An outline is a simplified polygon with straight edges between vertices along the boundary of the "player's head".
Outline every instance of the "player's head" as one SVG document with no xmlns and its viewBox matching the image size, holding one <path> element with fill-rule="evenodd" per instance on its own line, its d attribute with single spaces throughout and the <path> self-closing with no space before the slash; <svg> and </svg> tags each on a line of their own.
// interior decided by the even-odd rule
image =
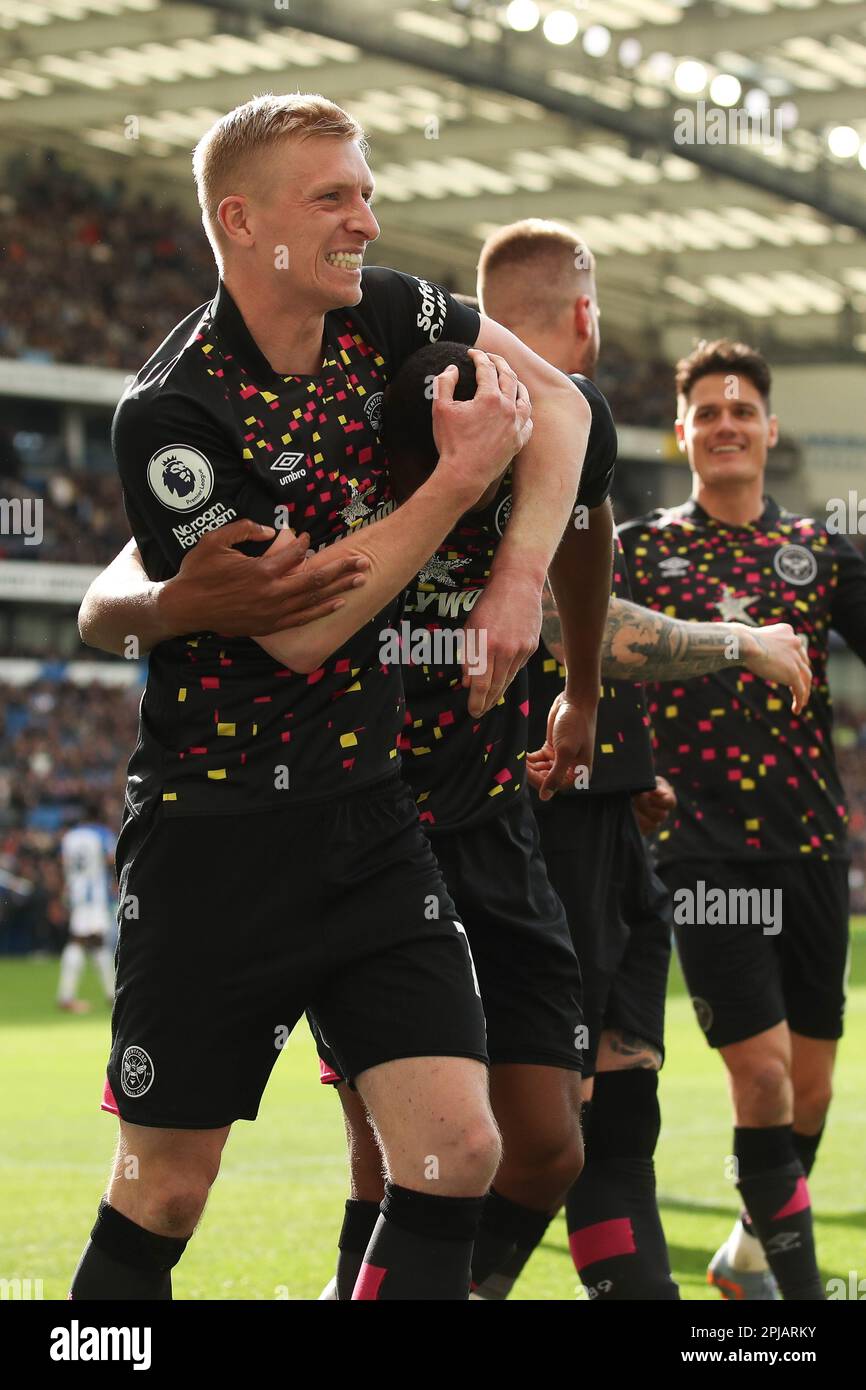
<svg viewBox="0 0 866 1390">
<path fill-rule="evenodd" d="M 484 313 L 512 331 L 562 370 L 592 376 L 599 354 L 600 336 L 594 256 L 576 230 L 563 223 L 532 218 L 498 228 L 485 242 L 480 253 L 477 288 Z"/>
<path fill-rule="evenodd" d="M 686 453 L 693 476 L 705 486 L 738 486 L 762 480 L 768 451 L 778 440 L 778 422 L 770 407 L 771 371 L 761 352 L 741 342 L 721 339 L 711 342 L 701 341 L 693 352 L 679 361 L 676 368 L 677 418 L 675 428 L 680 450 Z"/>
<path fill-rule="evenodd" d="M 221 273 L 256 275 L 282 301 L 316 313 L 359 303 L 361 295 L 360 262 L 340 263 L 340 257 L 363 255 L 366 245 L 380 234 L 369 204 L 374 189 L 363 131 L 351 115 L 321 95 L 263 95 L 242 104 L 217 121 L 198 142 L 193 155 L 193 168 L 203 222 Z"/>
<path fill-rule="evenodd" d="M 382 437 L 388 459 L 392 486 L 398 501 L 405 501 L 434 471 L 439 456 L 433 432 L 432 411 L 434 379 L 453 363 L 459 371 L 454 390 L 454 399 L 467 400 L 474 398 L 477 387 L 475 368 L 467 346 L 456 342 L 439 341 L 423 347 L 406 360 L 387 388 L 383 404 Z"/>
</svg>

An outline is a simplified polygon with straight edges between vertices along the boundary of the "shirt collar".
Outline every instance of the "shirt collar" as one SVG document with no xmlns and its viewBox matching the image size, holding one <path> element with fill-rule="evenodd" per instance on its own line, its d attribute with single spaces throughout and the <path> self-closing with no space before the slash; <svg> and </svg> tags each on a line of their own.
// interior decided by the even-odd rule
<svg viewBox="0 0 866 1390">
<path fill-rule="evenodd" d="M 764 505 L 761 515 L 756 521 L 741 527 L 731 527 L 731 529 L 746 529 L 750 526 L 765 528 L 771 527 L 780 517 L 780 507 L 772 497 L 767 494 L 764 498 Z M 690 520 L 700 524 L 705 524 L 716 519 L 710 516 L 695 499 L 691 498 L 676 510 L 683 519 Z M 732 525 L 728 523 L 717 522 L 721 525 Z"/>
<path fill-rule="evenodd" d="M 273 369 L 252 336 L 240 311 L 224 282 L 220 279 L 217 292 L 211 304 L 212 320 L 222 342 L 256 382 L 279 378 Z"/>
</svg>

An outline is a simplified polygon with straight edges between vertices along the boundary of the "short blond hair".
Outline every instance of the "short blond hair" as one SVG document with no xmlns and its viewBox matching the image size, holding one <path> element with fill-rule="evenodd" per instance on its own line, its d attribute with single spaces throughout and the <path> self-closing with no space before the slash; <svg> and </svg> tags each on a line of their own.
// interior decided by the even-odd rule
<svg viewBox="0 0 866 1390">
<path fill-rule="evenodd" d="M 335 137 L 357 141 L 365 155 L 368 151 L 363 129 L 349 113 L 320 94 L 276 94 L 266 93 L 250 100 L 224 115 L 200 138 L 193 152 L 192 167 L 204 226 L 214 250 L 218 255 L 218 208 L 223 198 L 249 185 L 255 157 L 288 138 L 304 140 L 315 137 Z"/>
<path fill-rule="evenodd" d="M 567 303 L 589 287 L 595 295 L 595 258 L 577 230 L 564 222 L 530 218 L 499 228 L 487 238 L 481 250 L 478 268 L 478 292 L 486 315 L 510 324 L 531 325 L 548 323 L 561 312 Z"/>
</svg>

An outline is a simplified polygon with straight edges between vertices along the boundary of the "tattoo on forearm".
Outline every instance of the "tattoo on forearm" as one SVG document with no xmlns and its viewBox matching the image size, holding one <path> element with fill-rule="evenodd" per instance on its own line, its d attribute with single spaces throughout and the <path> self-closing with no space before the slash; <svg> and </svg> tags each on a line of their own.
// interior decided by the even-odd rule
<svg viewBox="0 0 866 1390">
<path fill-rule="evenodd" d="M 679 620 L 614 597 L 611 602 L 602 644 L 602 674 L 610 679 L 627 679 L 645 681 L 683 679 L 716 671 L 730 664 L 731 633 L 723 623 L 702 623 Z"/>
<path fill-rule="evenodd" d="M 549 585 L 545 583 L 542 598 L 542 611 L 541 638 L 550 653 L 560 664 L 564 665 L 564 646 L 561 622 L 555 600 Z"/>
</svg>

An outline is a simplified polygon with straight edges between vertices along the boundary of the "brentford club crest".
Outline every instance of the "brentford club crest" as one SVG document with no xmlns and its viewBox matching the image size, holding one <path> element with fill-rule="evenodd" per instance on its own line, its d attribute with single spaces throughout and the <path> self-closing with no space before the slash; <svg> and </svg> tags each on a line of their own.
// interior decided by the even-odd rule
<svg viewBox="0 0 866 1390">
<path fill-rule="evenodd" d="M 120 1071 L 122 1088 L 126 1096 L 133 1099 L 143 1096 L 150 1088 L 153 1082 L 155 1073 L 153 1062 L 145 1050 L 137 1046 L 129 1046 L 122 1056 Z"/>
<path fill-rule="evenodd" d="M 372 429 L 378 434 L 380 430 L 381 424 L 383 401 L 383 391 L 378 391 L 368 397 L 364 404 L 364 413 Z"/>
<path fill-rule="evenodd" d="M 811 584 L 817 574 L 817 562 L 813 553 L 803 545 L 789 544 L 778 550 L 774 556 L 773 565 L 778 576 L 792 584 L 799 585 Z"/>
</svg>

